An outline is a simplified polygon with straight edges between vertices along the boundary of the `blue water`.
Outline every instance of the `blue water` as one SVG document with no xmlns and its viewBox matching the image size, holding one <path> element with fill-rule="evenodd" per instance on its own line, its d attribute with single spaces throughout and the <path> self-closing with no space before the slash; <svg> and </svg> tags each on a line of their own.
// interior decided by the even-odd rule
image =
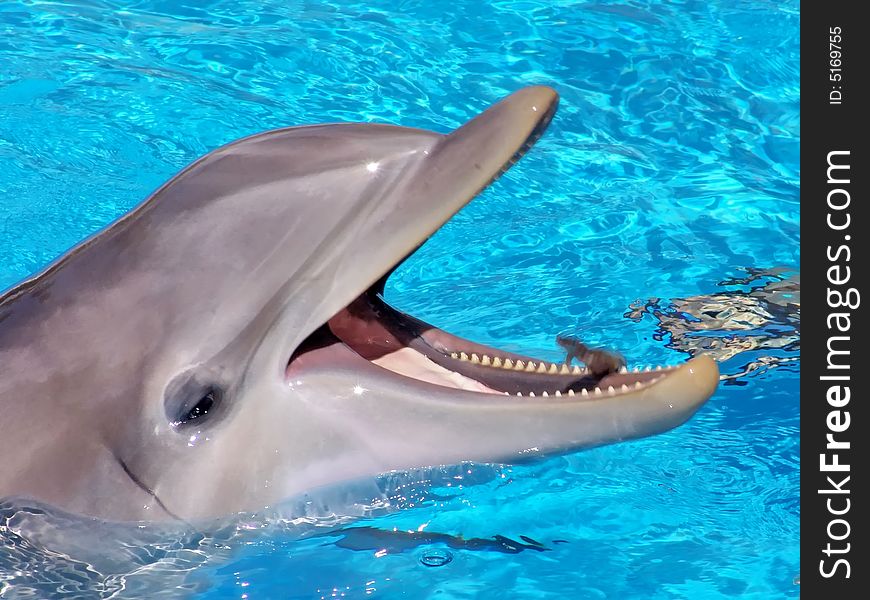
<svg viewBox="0 0 870 600">
<path fill-rule="evenodd" d="M 467 465 L 430 485 L 411 482 L 393 496 L 399 508 L 342 526 L 435 532 L 472 538 L 539 541 L 546 551 L 451 548 L 444 541 L 414 545 L 385 537 L 381 548 L 353 550 L 340 545 L 342 527 L 298 536 L 286 527 L 267 527 L 243 538 L 229 534 L 219 553 L 202 541 L 139 555 L 140 568 L 122 575 L 79 569 L 81 596 L 158 597 L 182 592 L 165 572 L 188 569 L 185 587 L 199 598 L 793 598 L 799 596 L 798 310 L 783 314 L 747 302 L 779 280 L 791 281 L 799 263 L 799 3 L 760 0 L 580 2 L 569 0 L 216 1 L 8 0 L 0 3 L 0 290 L 39 270 L 66 249 L 125 212 L 181 167 L 220 144 L 267 128 L 332 121 L 376 121 L 448 131 L 509 92 L 528 84 L 550 84 L 562 94 L 561 108 L 547 134 L 522 161 L 447 225 L 392 277 L 386 294 L 395 305 L 461 336 L 547 358 L 560 359 L 553 337 L 564 332 L 624 352 L 630 364 L 678 363 L 701 346 L 751 340 L 736 354 L 720 353 L 722 373 L 733 377 L 690 423 L 662 436 L 511 467 Z M 63 579 L 58 556 L 37 549 L 12 570 L 9 537 L 0 546 L 0 596 L 26 595 L 33 581 Z M 759 317 L 740 330 L 695 330 L 687 307 L 735 307 Z M 434 568 L 420 562 L 426 553 L 449 551 L 453 561 Z"/>
</svg>

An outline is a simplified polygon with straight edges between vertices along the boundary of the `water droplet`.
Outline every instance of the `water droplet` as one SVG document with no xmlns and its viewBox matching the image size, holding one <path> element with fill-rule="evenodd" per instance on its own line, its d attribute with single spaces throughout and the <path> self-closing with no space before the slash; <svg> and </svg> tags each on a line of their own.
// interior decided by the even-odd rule
<svg viewBox="0 0 870 600">
<path fill-rule="evenodd" d="M 428 567 L 440 567 L 449 564 L 453 559 L 452 553 L 446 550 L 435 549 L 433 550 L 428 550 L 424 552 L 420 559 L 420 563 Z"/>
</svg>

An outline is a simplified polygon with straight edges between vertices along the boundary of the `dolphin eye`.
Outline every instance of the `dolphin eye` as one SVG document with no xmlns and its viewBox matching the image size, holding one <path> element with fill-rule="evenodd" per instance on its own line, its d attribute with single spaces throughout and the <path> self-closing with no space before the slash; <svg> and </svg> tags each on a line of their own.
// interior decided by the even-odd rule
<svg viewBox="0 0 870 600">
<path fill-rule="evenodd" d="M 220 394 L 216 389 L 209 389 L 199 400 L 197 403 L 178 419 L 170 423 L 176 427 L 181 426 L 197 419 L 205 418 L 216 406 L 219 400 Z"/>
<path fill-rule="evenodd" d="M 165 391 L 165 408 L 166 416 L 172 427 L 177 429 L 182 428 L 196 421 L 197 425 L 208 419 L 218 412 L 224 396 L 223 388 L 208 381 L 203 373 L 193 373 L 189 372 L 178 376 L 170 382 Z"/>
</svg>

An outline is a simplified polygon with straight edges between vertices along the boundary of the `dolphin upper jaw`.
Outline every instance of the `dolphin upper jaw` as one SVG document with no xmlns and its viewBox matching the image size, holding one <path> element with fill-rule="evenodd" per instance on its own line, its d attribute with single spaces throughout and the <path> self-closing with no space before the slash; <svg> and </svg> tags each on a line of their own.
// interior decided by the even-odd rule
<svg viewBox="0 0 870 600">
<path fill-rule="evenodd" d="M 295 326 L 296 337 L 283 340 L 284 348 L 293 353 L 304 338 L 393 270 L 481 191 L 507 170 L 539 139 L 552 119 L 558 106 L 558 96 L 551 88 L 536 86 L 518 91 L 448 135 L 435 135 L 429 144 L 419 144 L 391 159 L 366 162 L 364 168 L 371 177 L 371 193 L 362 194 L 365 200 L 358 210 L 353 223 L 336 232 L 335 239 L 352 239 L 351 243 L 340 245 L 331 260 L 318 260 L 311 270 L 296 275 L 310 278 L 310 289 L 321 290 L 324 279 L 329 283 L 327 302 L 321 297 L 312 299 L 311 305 L 317 306 L 303 326 Z M 298 297 L 286 313 L 292 315 L 299 303 Z M 286 327 L 274 327 L 273 332 L 288 331 Z M 293 282 L 294 289 L 305 287 Z"/>
</svg>

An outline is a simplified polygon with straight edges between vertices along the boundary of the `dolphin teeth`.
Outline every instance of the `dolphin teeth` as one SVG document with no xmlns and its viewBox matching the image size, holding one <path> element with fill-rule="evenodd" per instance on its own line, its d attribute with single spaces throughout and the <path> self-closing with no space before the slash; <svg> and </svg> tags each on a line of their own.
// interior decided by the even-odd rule
<svg viewBox="0 0 870 600">
<path fill-rule="evenodd" d="M 509 359 L 505 359 L 503 366 L 503 368 L 509 369 L 513 368 L 513 362 Z"/>
<path fill-rule="evenodd" d="M 568 392 L 568 396 L 575 396 L 575 393 L 573 389 L 569 389 Z"/>
<path fill-rule="evenodd" d="M 574 367 L 573 365 L 572 373 L 575 374 L 581 374 L 582 372 L 581 368 L 580 367 L 575 365 Z"/>
<path fill-rule="evenodd" d="M 651 366 L 648 365 L 643 368 L 644 372 L 650 372 L 652 370 Z"/>
<path fill-rule="evenodd" d="M 469 359 L 468 355 L 464 352 L 461 352 L 460 355 L 460 359 L 464 361 L 470 360 Z"/>
<path fill-rule="evenodd" d="M 601 395 L 602 394 L 602 390 L 598 387 L 597 386 L 594 390 L 594 394 L 597 396 Z"/>
<path fill-rule="evenodd" d="M 561 395 L 562 397 L 562 394 L 560 390 L 556 390 L 555 393 L 555 395 L 560 397 Z"/>
<path fill-rule="evenodd" d="M 479 363 L 480 361 L 480 359 L 478 355 L 474 353 L 471 356 L 471 362 L 474 363 Z"/>
<path fill-rule="evenodd" d="M 500 358 L 498 357 L 494 357 L 492 363 L 494 367 L 500 367 L 502 366 L 502 362 Z"/>
<path fill-rule="evenodd" d="M 609 385 L 607 390 L 609 395 L 614 395 L 615 391 L 614 387 Z"/>
<path fill-rule="evenodd" d="M 584 389 L 581 389 L 581 395 L 585 397 L 589 396 L 588 391 L 586 388 L 582 388 Z"/>
<path fill-rule="evenodd" d="M 559 368 L 558 367 L 555 363 L 551 363 L 548 371 L 550 374 L 554 374 L 558 372 Z"/>
<path fill-rule="evenodd" d="M 563 374 L 568 374 L 570 373 L 570 369 L 568 365 L 566 364 L 562 364 L 561 366 L 560 373 Z"/>
<path fill-rule="evenodd" d="M 517 360 L 515 364 L 514 365 L 514 369 L 517 370 L 523 370 L 525 367 L 525 363 L 521 360 Z"/>
<path fill-rule="evenodd" d="M 633 372 L 638 372 L 640 371 L 640 367 L 636 366 L 633 368 Z"/>
<path fill-rule="evenodd" d="M 627 367 L 626 366 L 622 366 L 619 370 L 619 373 L 627 373 L 628 371 Z"/>
<path fill-rule="evenodd" d="M 546 373 L 547 371 L 547 367 L 545 363 L 541 362 L 537 368 L 537 372 L 542 373 Z"/>
<path fill-rule="evenodd" d="M 635 389 L 639 389 L 644 386 L 643 385 L 640 381 L 636 381 L 634 385 Z"/>
<path fill-rule="evenodd" d="M 535 397 L 535 393 L 534 392 L 530 392 L 529 395 L 531 397 Z"/>
<path fill-rule="evenodd" d="M 525 370 L 528 372 L 534 372 L 537 370 L 535 364 L 535 363 L 530 361 L 527 365 Z"/>
<path fill-rule="evenodd" d="M 451 358 L 455 359 L 459 358 L 459 357 L 458 353 L 454 352 L 450 354 Z"/>
<path fill-rule="evenodd" d="M 629 391 L 629 389 L 628 385 L 624 384 L 622 384 L 621 388 L 620 388 L 623 393 Z"/>
<path fill-rule="evenodd" d="M 516 396 L 522 396 L 524 395 L 520 392 L 518 392 L 517 391 Z"/>
<path fill-rule="evenodd" d="M 661 365 L 657 365 L 655 368 L 656 371 L 658 371 L 662 370 L 662 366 Z"/>
<path fill-rule="evenodd" d="M 491 365 L 491 360 L 489 356 L 484 354 L 481 358 L 481 364 L 487 366 Z"/>
<path fill-rule="evenodd" d="M 549 397 L 549 393 L 547 391 L 543 391 L 542 394 L 543 397 Z"/>
</svg>

